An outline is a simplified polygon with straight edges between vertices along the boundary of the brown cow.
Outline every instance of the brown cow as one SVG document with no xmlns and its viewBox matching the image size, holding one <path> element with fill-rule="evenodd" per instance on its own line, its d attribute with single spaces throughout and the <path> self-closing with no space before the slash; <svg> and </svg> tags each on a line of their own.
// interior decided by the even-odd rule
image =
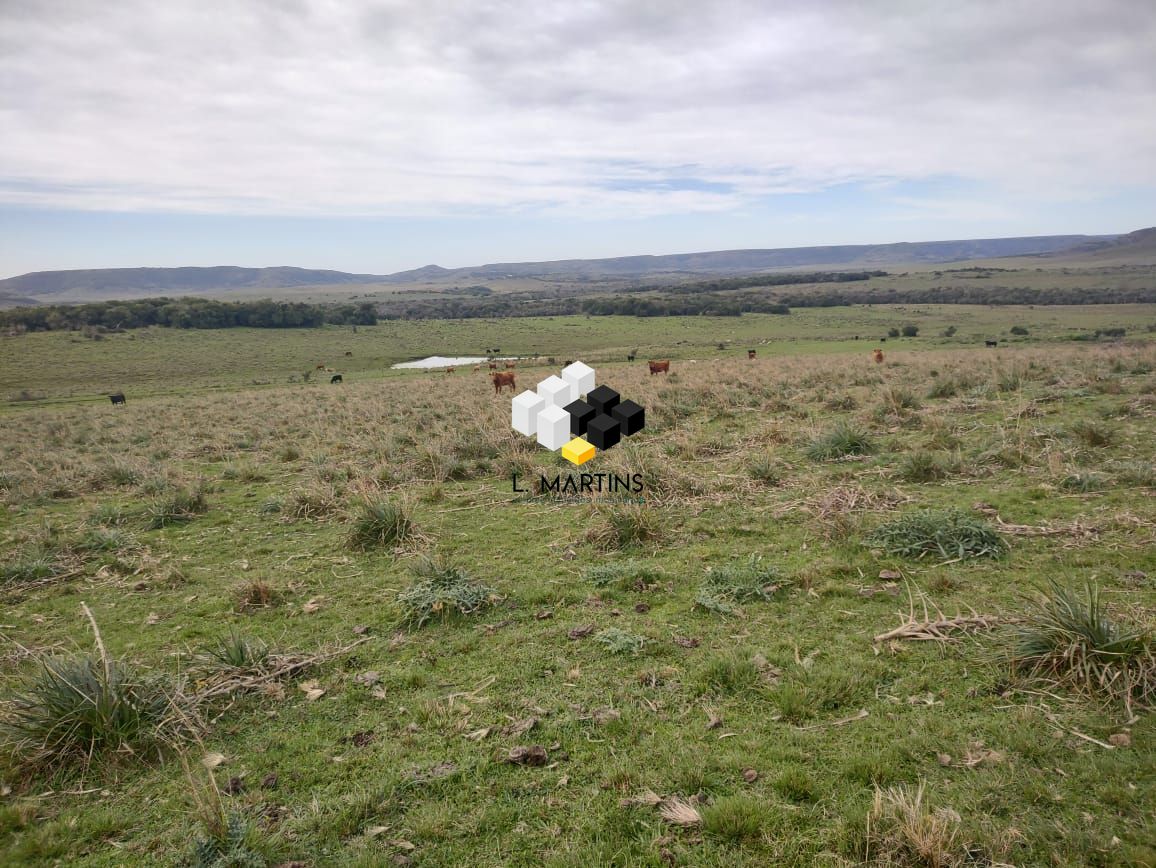
<svg viewBox="0 0 1156 868">
<path fill-rule="evenodd" d="M 321 363 L 316 366 L 316 370 L 325 370 L 326 366 L 325 363 Z"/>
<path fill-rule="evenodd" d="M 498 367 L 496 363 L 492 361 L 488 363 L 488 367 L 490 371 L 495 371 L 499 368 Z"/>
<path fill-rule="evenodd" d="M 516 369 L 516 362 L 508 361 L 504 363 L 507 370 Z"/>
<path fill-rule="evenodd" d="M 508 385 L 512 393 L 516 390 L 515 373 L 494 373 L 490 375 L 495 389 L 495 394 L 500 394 L 502 387 Z"/>
<path fill-rule="evenodd" d="M 455 373 L 456 369 L 456 367 L 452 366 L 445 368 L 445 374 L 451 374 Z"/>
<path fill-rule="evenodd" d="M 873 355 L 875 363 L 880 364 L 884 361 L 884 354 L 882 350 L 878 348 L 874 350 Z"/>
<path fill-rule="evenodd" d="M 659 373 L 669 374 L 670 360 L 662 360 L 660 361 L 648 361 L 649 369 L 650 373 L 652 376 Z"/>
<path fill-rule="evenodd" d="M 473 372 L 477 372 L 481 370 L 481 366 L 476 364 L 473 368 Z"/>
<path fill-rule="evenodd" d="M 748 349 L 748 360 L 752 360 L 756 358 L 756 350 Z"/>
</svg>

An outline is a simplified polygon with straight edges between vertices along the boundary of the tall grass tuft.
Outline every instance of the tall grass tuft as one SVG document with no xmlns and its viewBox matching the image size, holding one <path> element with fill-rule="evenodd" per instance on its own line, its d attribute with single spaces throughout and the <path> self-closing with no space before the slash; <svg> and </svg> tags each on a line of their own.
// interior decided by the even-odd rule
<svg viewBox="0 0 1156 868">
<path fill-rule="evenodd" d="M 660 524 L 654 510 L 643 505 L 628 504 L 623 505 L 595 507 L 594 520 L 586 535 L 587 541 L 604 550 L 620 550 L 659 540 L 662 536 Z"/>
<path fill-rule="evenodd" d="M 1014 672 L 1030 679 L 1064 686 L 1085 693 L 1148 707 L 1156 699 L 1156 643 L 1150 630 L 1119 624 L 1110 617 L 1101 600 L 1098 586 L 1088 583 L 1081 593 L 1053 579 L 1034 600 L 1022 623 L 1015 627 L 1012 646 L 1005 655 Z"/>
<path fill-rule="evenodd" d="M 154 530 L 189 521 L 208 511 L 208 505 L 203 488 L 195 489 L 179 489 L 166 496 L 159 497 L 151 502 L 148 507 L 148 528 Z"/>
<path fill-rule="evenodd" d="M 810 459 L 822 461 L 831 460 L 853 455 L 869 455 L 875 448 L 873 439 L 868 432 L 850 423 L 840 422 L 834 428 L 817 438 L 807 447 L 806 454 Z"/>
<path fill-rule="evenodd" d="M 937 555 L 945 559 L 963 559 L 983 557 L 1002 557 L 1007 551 L 1007 545 L 990 524 L 961 510 L 923 510 L 906 514 L 877 528 L 868 538 L 868 544 L 879 547 L 891 555 L 913 558 L 922 558 L 928 555 Z"/>
<path fill-rule="evenodd" d="M 349 543 L 351 547 L 362 550 L 377 548 L 394 548 L 403 547 L 420 540 L 421 535 L 413 520 L 413 508 L 407 501 L 367 501 L 360 505 L 359 513 L 352 525 L 349 536 Z"/>
<path fill-rule="evenodd" d="M 56 770 L 75 765 L 86 765 L 96 757 L 161 749 L 185 729 L 185 716 L 178 711 L 171 687 L 159 678 L 146 676 L 124 662 L 83 654 L 70 657 L 45 659 L 13 697 L 0 720 L 0 751 L 10 756 L 15 765 L 29 771 Z"/>
<path fill-rule="evenodd" d="M 500 598 L 495 590 L 476 581 L 461 567 L 433 559 L 423 559 L 415 569 L 415 581 L 410 587 L 398 594 L 397 601 L 402 611 L 402 624 L 418 629 L 435 617 L 446 619 L 457 616 L 472 615 L 496 603 Z"/>
</svg>

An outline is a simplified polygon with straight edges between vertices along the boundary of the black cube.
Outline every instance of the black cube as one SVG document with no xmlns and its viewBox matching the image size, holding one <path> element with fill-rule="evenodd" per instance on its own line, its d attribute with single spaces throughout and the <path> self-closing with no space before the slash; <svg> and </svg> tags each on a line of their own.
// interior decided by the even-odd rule
<svg viewBox="0 0 1156 868">
<path fill-rule="evenodd" d="M 617 420 L 606 414 L 596 415 L 588 424 L 585 439 L 599 450 L 606 450 L 617 444 L 620 439 L 620 424 Z"/>
<path fill-rule="evenodd" d="M 619 393 L 605 385 L 597 387 L 589 392 L 586 397 L 586 402 L 593 406 L 598 413 L 609 415 L 614 407 L 619 403 L 620 397 Z"/>
<path fill-rule="evenodd" d="M 575 438 L 586 434 L 589 422 L 598 414 L 595 408 L 583 400 L 575 400 L 563 408 L 570 416 L 570 431 Z"/>
<path fill-rule="evenodd" d="M 621 434 L 628 437 L 643 429 L 645 424 L 645 412 L 643 407 L 631 400 L 623 400 L 613 408 L 611 414 L 613 418 L 619 422 Z"/>
</svg>

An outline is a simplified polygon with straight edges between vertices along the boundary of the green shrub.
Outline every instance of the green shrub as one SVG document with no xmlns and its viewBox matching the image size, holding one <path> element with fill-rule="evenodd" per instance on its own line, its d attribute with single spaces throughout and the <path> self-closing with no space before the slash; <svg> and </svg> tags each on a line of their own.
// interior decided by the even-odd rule
<svg viewBox="0 0 1156 868">
<path fill-rule="evenodd" d="M 227 670 L 237 674 L 246 673 L 258 673 L 264 671 L 270 653 L 267 645 L 260 640 L 247 637 L 232 629 L 228 635 L 221 637 L 205 649 L 204 656 L 216 669 Z"/>
<path fill-rule="evenodd" d="M 1010 330 L 1011 334 L 1019 336 L 1027 336 L 1029 333 L 1028 329 L 1022 326 L 1013 326 Z"/>
<path fill-rule="evenodd" d="M 711 656 L 696 674 L 695 684 L 700 695 L 732 695 L 747 692 L 757 687 L 760 682 L 760 672 L 758 666 L 750 656 L 732 652 L 728 652 Z"/>
<path fill-rule="evenodd" d="M 494 589 L 478 583 L 462 568 L 437 560 L 423 559 L 414 570 L 416 580 L 410 587 L 398 594 L 397 601 L 402 610 L 402 623 L 410 627 L 419 628 L 434 617 L 445 619 L 476 614 L 501 599 Z"/>
<path fill-rule="evenodd" d="M 593 636 L 593 640 L 614 654 L 637 654 L 645 645 L 645 637 L 627 632 L 618 628 L 613 627 L 601 631 Z"/>
<path fill-rule="evenodd" d="M 662 570 L 646 562 L 631 560 L 602 563 L 589 566 L 582 570 L 582 578 L 598 587 L 622 590 L 639 590 L 643 587 L 665 577 Z"/>
<path fill-rule="evenodd" d="M 1105 447 L 1110 445 L 1116 440 L 1117 434 L 1114 428 L 1090 419 L 1076 421 L 1069 429 L 1071 434 L 1085 445 L 1091 447 Z"/>
<path fill-rule="evenodd" d="M 652 542 L 662 538 L 661 525 L 653 509 L 644 505 L 627 504 L 616 506 L 600 506 L 595 508 L 593 515 L 594 520 L 586 535 L 587 541 L 604 550 L 618 550 L 627 549 L 648 542 Z"/>
<path fill-rule="evenodd" d="M 740 604 L 755 601 L 769 601 L 784 585 L 784 581 L 774 567 L 764 564 L 760 556 L 752 555 L 746 561 L 725 564 L 708 572 L 695 598 L 696 605 L 709 611 L 724 614 L 733 614 L 739 611 Z"/>
<path fill-rule="evenodd" d="M 916 337 L 919 331 L 918 327 L 910 324 L 903 326 L 901 332 L 904 337 Z"/>
<path fill-rule="evenodd" d="M 906 514 L 877 528 L 868 539 L 869 544 L 880 548 L 892 555 L 913 558 L 921 558 L 929 554 L 948 559 L 959 559 L 1003 556 L 1007 550 L 1007 545 L 990 524 L 961 510 L 923 510 Z"/>
</svg>

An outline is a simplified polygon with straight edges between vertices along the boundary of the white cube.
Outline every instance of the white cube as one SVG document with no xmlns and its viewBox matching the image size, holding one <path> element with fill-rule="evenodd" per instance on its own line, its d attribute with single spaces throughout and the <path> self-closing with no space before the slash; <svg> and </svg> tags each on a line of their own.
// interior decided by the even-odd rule
<svg viewBox="0 0 1156 868">
<path fill-rule="evenodd" d="M 537 431 L 537 439 L 540 444 L 553 451 L 560 449 L 572 438 L 570 427 L 570 414 L 560 407 L 555 405 L 547 405 L 539 412 L 536 423 Z"/>
<path fill-rule="evenodd" d="M 552 375 L 538 384 L 536 393 L 545 400 L 546 404 L 558 407 L 564 407 L 578 398 L 577 394 L 573 385 L 557 376 Z"/>
<path fill-rule="evenodd" d="M 537 416 L 546 405 L 545 400 L 534 392 L 527 390 L 512 399 L 512 427 L 517 431 L 527 436 L 534 436 L 537 431 Z"/>
<path fill-rule="evenodd" d="M 579 360 L 562 369 L 561 378 L 571 384 L 575 390 L 575 400 L 580 396 L 586 395 L 595 388 L 595 370 Z"/>
</svg>

